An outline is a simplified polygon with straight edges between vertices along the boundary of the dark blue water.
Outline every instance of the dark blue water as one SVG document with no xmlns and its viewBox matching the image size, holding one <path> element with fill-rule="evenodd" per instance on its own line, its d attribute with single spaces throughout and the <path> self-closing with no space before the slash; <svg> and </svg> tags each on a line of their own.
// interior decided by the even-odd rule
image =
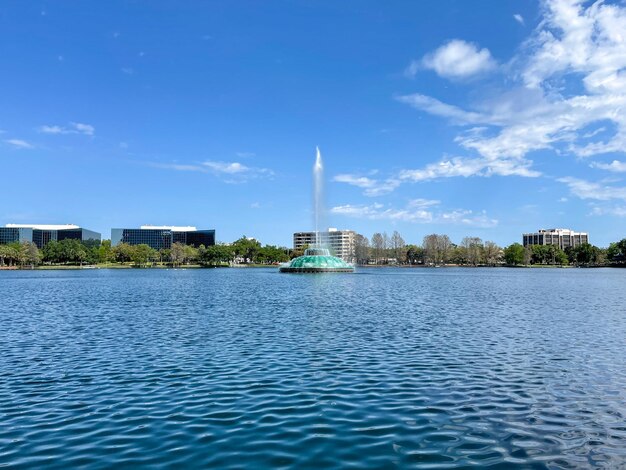
<svg viewBox="0 0 626 470">
<path fill-rule="evenodd" d="M 312 468 L 449 468 L 471 466 L 554 468 L 620 467 L 626 465 L 626 269 L 366 269 L 353 274 L 321 275 L 287 275 L 272 269 L 174 270 L 107 270 L 39 272 L 0 272 L 0 466 L 42 468 L 145 466 L 155 467 Z"/>
</svg>

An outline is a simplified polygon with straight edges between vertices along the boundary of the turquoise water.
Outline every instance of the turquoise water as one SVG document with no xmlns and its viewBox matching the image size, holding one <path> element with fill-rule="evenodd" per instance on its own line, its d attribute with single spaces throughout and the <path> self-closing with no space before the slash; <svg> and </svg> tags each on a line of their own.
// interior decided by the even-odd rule
<svg viewBox="0 0 626 470">
<path fill-rule="evenodd" d="M 278 274 L 277 269 L 24 271 L 0 273 L 0 466 L 24 468 L 198 467 L 271 468 L 384 468 L 389 467 L 450 468 L 472 466 L 543 468 L 620 467 L 626 463 L 626 269 L 441 269 L 359 269 L 355 274 L 307 275 Z"/>
</svg>

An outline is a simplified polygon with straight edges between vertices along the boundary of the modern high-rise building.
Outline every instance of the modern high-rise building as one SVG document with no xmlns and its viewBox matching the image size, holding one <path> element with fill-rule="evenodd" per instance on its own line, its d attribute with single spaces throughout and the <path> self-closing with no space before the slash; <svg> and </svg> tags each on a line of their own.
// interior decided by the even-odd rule
<svg viewBox="0 0 626 470">
<path fill-rule="evenodd" d="M 589 242 L 588 233 L 580 232 L 575 232 L 569 229 L 556 229 L 541 229 L 534 233 L 529 233 L 523 234 L 523 246 L 536 245 L 555 245 L 564 250 L 570 247 L 575 247 Z"/>
<path fill-rule="evenodd" d="M 196 227 L 186 226 L 160 226 L 144 225 L 137 229 L 123 228 L 115 228 L 111 230 L 111 245 L 115 246 L 121 243 L 126 243 L 132 245 L 146 244 L 155 249 L 168 249 L 176 242 L 197 247 L 201 245 L 208 246 L 215 245 L 215 230 L 197 230 Z"/>
<path fill-rule="evenodd" d="M 335 228 L 330 228 L 326 231 L 316 233 L 315 231 L 309 232 L 297 232 L 293 234 L 293 249 L 300 249 L 306 246 L 311 246 L 318 243 L 330 249 L 333 254 L 347 262 L 352 263 L 355 259 L 355 240 L 357 233 L 351 230 L 339 230 Z"/>
<path fill-rule="evenodd" d="M 75 239 L 84 242 L 89 240 L 96 241 L 101 241 L 101 234 L 97 232 L 82 228 L 76 225 L 52 225 L 30 224 L 6 224 L 6 227 L 0 227 L 0 244 L 28 241 L 34 243 L 37 247 L 41 249 L 50 241 L 60 241 L 66 239 Z"/>
</svg>

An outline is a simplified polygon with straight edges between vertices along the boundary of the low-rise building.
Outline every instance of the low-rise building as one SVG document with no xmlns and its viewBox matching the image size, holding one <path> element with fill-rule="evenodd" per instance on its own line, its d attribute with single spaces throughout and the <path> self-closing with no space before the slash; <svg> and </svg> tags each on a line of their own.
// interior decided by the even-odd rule
<svg viewBox="0 0 626 470">
<path fill-rule="evenodd" d="M 124 243 L 131 245 L 145 244 L 154 249 L 169 249 L 173 243 L 180 243 L 197 247 L 201 245 L 208 246 L 215 245 L 215 230 L 199 230 L 195 227 L 189 226 L 159 226 L 145 225 L 138 228 L 117 228 L 111 229 L 111 244 L 114 246 Z"/>
<path fill-rule="evenodd" d="M 588 233 L 582 232 L 575 232 L 569 229 L 556 228 L 552 229 L 541 229 L 534 233 L 527 233 L 523 234 L 523 246 L 525 247 L 531 245 L 555 245 L 564 250 L 570 247 L 575 247 L 589 242 L 589 238 Z"/>
<path fill-rule="evenodd" d="M 339 230 L 335 228 L 330 228 L 326 231 L 318 232 L 297 232 L 293 234 L 293 248 L 297 250 L 307 246 L 312 246 L 318 244 L 322 245 L 330 249 L 333 254 L 347 262 L 352 263 L 355 261 L 355 240 L 357 233 L 351 230 Z"/>
<path fill-rule="evenodd" d="M 23 224 L 6 224 L 6 227 L 0 227 L 0 244 L 4 244 L 16 242 L 31 242 L 41 249 L 50 241 L 60 241 L 66 239 L 75 239 L 83 242 L 90 241 L 101 241 L 101 234 L 78 226 L 69 224 L 65 225 Z"/>
</svg>

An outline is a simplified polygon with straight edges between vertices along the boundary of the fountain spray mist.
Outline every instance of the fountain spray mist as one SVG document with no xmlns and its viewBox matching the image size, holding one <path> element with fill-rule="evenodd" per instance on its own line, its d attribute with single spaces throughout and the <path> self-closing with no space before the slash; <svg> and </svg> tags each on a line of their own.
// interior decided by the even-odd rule
<svg viewBox="0 0 626 470">
<path fill-rule="evenodd" d="M 321 241 L 319 233 L 320 231 L 320 225 L 323 220 L 323 166 L 322 159 L 319 147 L 316 147 L 316 160 L 313 169 L 313 186 L 314 208 L 315 237 L 317 246 L 321 245 Z"/>
</svg>

